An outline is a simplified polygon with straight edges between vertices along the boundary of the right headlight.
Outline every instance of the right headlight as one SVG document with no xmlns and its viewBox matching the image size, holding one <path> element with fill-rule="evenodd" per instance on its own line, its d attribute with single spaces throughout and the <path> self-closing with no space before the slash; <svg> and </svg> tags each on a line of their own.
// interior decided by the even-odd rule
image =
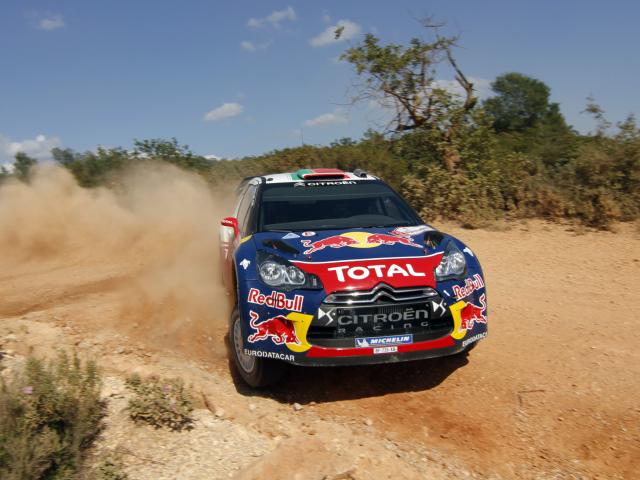
<svg viewBox="0 0 640 480">
<path fill-rule="evenodd" d="M 440 264 L 434 269 L 434 274 L 436 281 L 455 280 L 460 280 L 466 276 L 467 270 L 467 266 L 464 254 L 460 250 L 451 239 L 447 245 Z"/>
<path fill-rule="evenodd" d="M 263 251 L 259 251 L 256 257 L 256 266 L 259 279 L 265 285 L 287 291 L 295 289 L 306 289 L 319 290 L 323 288 L 322 282 L 318 276 L 304 271 L 290 262 L 280 256 Z"/>
</svg>

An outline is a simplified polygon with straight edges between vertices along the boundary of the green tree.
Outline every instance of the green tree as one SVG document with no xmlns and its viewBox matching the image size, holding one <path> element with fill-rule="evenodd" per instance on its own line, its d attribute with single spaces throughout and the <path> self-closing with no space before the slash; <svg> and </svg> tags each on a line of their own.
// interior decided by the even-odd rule
<svg viewBox="0 0 640 480">
<path fill-rule="evenodd" d="M 38 163 L 36 159 L 29 157 L 26 153 L 22 152 L 17 152 L 15 155 L 15 161 L 13 165 L 15 174 L 18 178 L 22 179 L 26 179 L 32 166 Z"/>
<path fill-rule="evenodd" d="M 559 103 L 549 103 L 550 88 L 541 81 L 517 72 L 513 72 L 498 76 L 491 86 L 496 95 L 487 99 L 483 103 L 483 107 L 494 119 L 494 128 L 499 132 L 526 132 L 542 124 L 558 127 L 565 127 L 565 121 L 559 109 Z"/>
<path fill-rule="evenodd" d="M 201 173 L 208 171 L 215 162 L 204 157 L 195 155 L 188 149 L 188 145 L 180 146 L 175 137 L 170 141 L 160 139 L 144 140 L 142 141 L 134 140 L 135 149 L 134 154 L 139 157 L 165 161 L 186 169 L 195 170 Z"/>
<path fill-rule="evenodd" d="M 399 133 L 419 129 L 428 130 L 431 134 L 430 141 L 436 144 L 445 166 L 451 172 L 457 172 L 461 161 L 455 142 L 456 135 L 465 120 L 466 114 L 470 112 L 477 102 L 473 87 L 459 68 L 451 52 L 457 45 L 458 37 L 442 37 L 438 30 L 444 24 L 432 22 L 431 17 L 420 20 L 421 25 L 436 36 L 432 43 L 413 37 L 408 47 L 393 44 L 381 45 L 379 39 L 371 34 L 365 35 L 364 41 L 346 50 L 341 59 L 351 63 L 355 68 L 356 75 L 364 80 L 352 86 L 352 103 L 375 101 L 378 105 L 392 112 L 395 118 L 387 124 L 387 130 Z M 445 62 L 454 69 L 456 81 L 465 93 L 463 100 L 442 88 L 436 80 L 436 67 Z"/>
<path fill-rule="evenodd" d="M 72 172 L 82 187 L 93 187 L 104 184 L 107 180 L 109 175 L 113 174 L 121 170 L 126 166 L 136 161 L 136 157 L 121 148 L 105 149 L 99 146 L 95 152 L 88 151 L 83 153 L 75 152 L 70 148 L 62 150 L 57 148 L 52 149 L 51 153 L 55 161 Z"/>
</svg>

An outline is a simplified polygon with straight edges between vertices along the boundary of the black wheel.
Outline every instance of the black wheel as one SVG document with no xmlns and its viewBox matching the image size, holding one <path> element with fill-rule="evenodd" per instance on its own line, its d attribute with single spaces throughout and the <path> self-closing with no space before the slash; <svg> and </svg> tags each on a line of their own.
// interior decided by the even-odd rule
<svg viewBox="0 0 640 480">
<path fill-rule="evenodd" d="M 230 341 L 236 366 L 244 380 L 250 386 L 255 388 L 268 386 L 278 381 L 283 376 L 285 364 L 281 361 L 252 356 L 244 354 L 244 340 L 238 306 L 236 305 L 231 315 L 229 329 Z"/>
</svg>

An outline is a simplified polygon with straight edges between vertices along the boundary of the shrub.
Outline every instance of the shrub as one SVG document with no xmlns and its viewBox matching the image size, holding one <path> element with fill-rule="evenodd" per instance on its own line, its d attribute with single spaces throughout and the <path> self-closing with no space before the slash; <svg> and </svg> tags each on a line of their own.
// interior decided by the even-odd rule
<svg viewBox="0 0 640 480">
<path fill-rule="evenodd" d="M 135 396 L 129 402 L 130 417 L 135 421 L 144 422 L 160 429 L 163 425 L 175 430 L 179 431 L 185 428 L 189 429 L 193 427 L 193 420 L 190 416 L 194 402 L 190 394 L 184 387 L 184 382 L 179 378 L 168 380 L 152 377 L 144 382 L 136 373 L 126 380 L 127 388 L 134 392 Z"/>
<path fill-rule="evenodd" d="M 62 350 L 55 361 L 47 362 L 29 355 L 23 368 L 17 368 L 7 380 L 2 379 L 0 395 L 0 478 L 20 480 L 45 478 L 50 479 L 68 478 L 80 469 L 84 455 L 101 429 L 101 420 L 105 414 L 105 404 L 99 399 L 100 377 L 95 363 L 89 360 L 83 367 L 76 354 L 71 358 Z"/>
<path fill-rule="evenodd" d="M 120 456 L 112 453 L 109 453 L 102 455 L 100 463 L 96 469 L 94 477 L 97 480 L 128 480 L 128 476 L 124 470 L 124 466 Z"/>
</svg>

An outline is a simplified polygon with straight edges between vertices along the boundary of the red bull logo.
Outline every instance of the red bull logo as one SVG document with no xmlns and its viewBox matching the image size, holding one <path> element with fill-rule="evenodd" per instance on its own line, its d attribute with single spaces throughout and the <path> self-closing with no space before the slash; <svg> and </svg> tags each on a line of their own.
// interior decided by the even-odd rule
<svg viewBox="0 0 640 480">
<path fill-rule="evenodd" d="M 472 329 L 475 322 L 487 324 L 487 317 L 483 313 L 486 309 L 486 297 L 484 293 L 479 299 L 482 306 L 479 307 L 469 303 L 461 310 L 460 314 L 461 322 L 458 331 L 461 332 Z"/>
<path fill-rule="evenodd" d="M 373 234 L 365 232 L 348 232 L 343 234 L 333 236 L 314 242 L 310 240 L 302 240 L 303 247 L 308 248 L 303 254 L 310 254 L 328 247 L 335 248 L 341 248 L 347 246 L 359 248 L 365 248 L 376 247 L 382 245 L 387 245 L 402 244 L 419 248 L 424 246 L 414 243 L 412 238 L 386 234 Z"/>
<path fill-rule="evenodd" d="M 302 310 L 304 296 L 296 294 L 293 300 L 287 299 L 284 293 L 280 292 L 274 291 L 268 296 L 263 294 L 256 288 L 252 288 L 249 293 L 247 302 L 260 305 L 266 305 L 278 309 L 299 312 L 303 311 Z"/>
<path fill-rule="evenodd" d="M 259 319 L 259 315 L 252 311 L 250 311 L 251 318 L 250 325 L 257 332 L 249 336 L 248 341 L 252 343 L 270 338 L 276 345 L 289 344 L 300 345 L 301 343 L 296 334 L 293 322 L 281 315 L 275 317 L 264 321 L 260 323 L 256 323 Z"/>
<path fill-rule="evenodd" d="M 453 290 L 457 300 L 459 300 L 468 296 L 474 291 L 484 287 L 485 286 L 481 277 L 479 274 L 474 274 L 473 280 L 468 278 L 466 280 L 464 286 L 453 286 Z"/>
</svg>

